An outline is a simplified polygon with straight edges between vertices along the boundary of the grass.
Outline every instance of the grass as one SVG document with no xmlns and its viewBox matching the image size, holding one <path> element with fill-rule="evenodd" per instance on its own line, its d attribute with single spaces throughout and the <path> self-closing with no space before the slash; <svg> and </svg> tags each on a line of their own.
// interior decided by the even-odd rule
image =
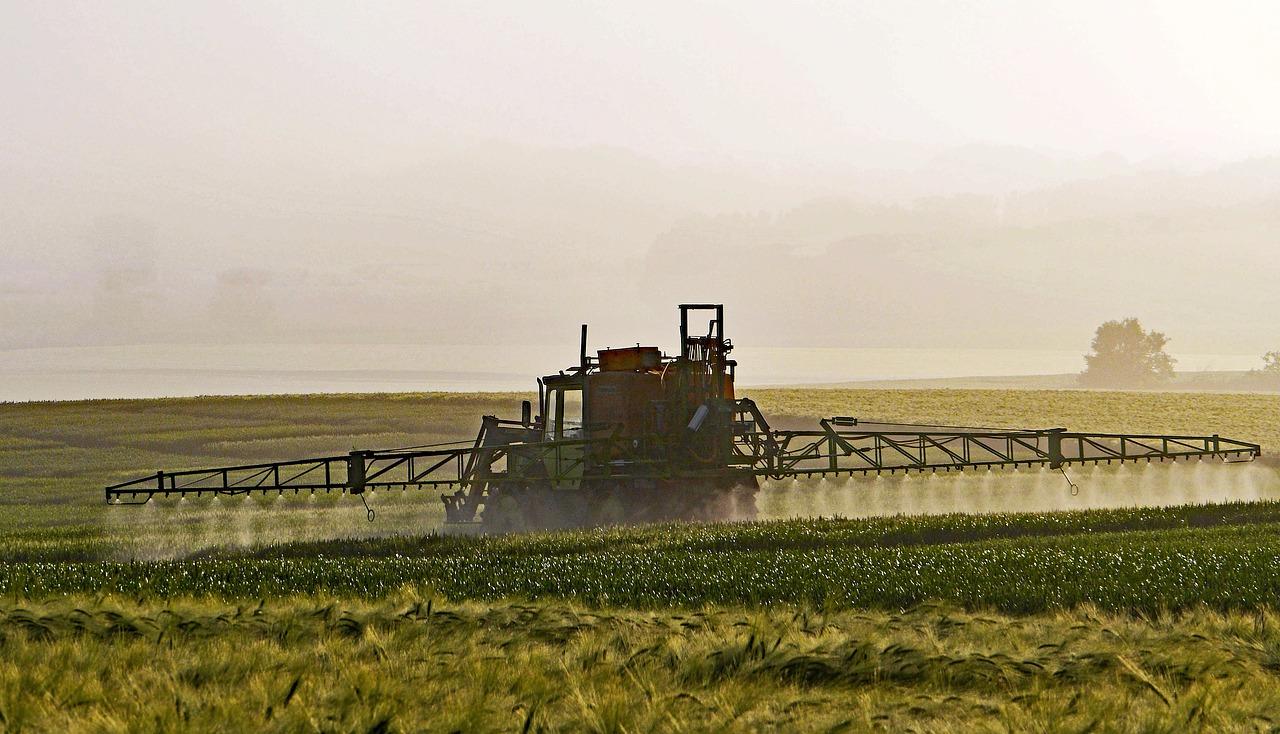
<svg viewBox="0 0 1280 734">
<path fill-rule="evenodd" d="M 567 731 L 955 730 L 1138 731 L 1265 729 L 1280 726 L 1280 616 L 1280 504 L 1264 501 L 1188 506 L 840 519 L 786 519 L 750 524 L 649 527 L 493 538 L 431 536 L 439 517 L 438 499 L 428 493 L 374 497 L 380 521 L 368 524 L 358 501 L 334 496 L 104 508 L 101 485 L 154 470 L 470 438 L 484 413 L 510 414 L 523 395 L 416 394 L 396 396 L 296 396 L 0 405 L 0 730 Z M 1216 432 L 1280 449 L 1279 396 L 1023 391 L 753 390 L 752 395 L 779 427 L 838 413 L 874 420 L 1182 433 Z M 1061 477 L 1028 472 L 855 484 L 838 490 L 814 482 L 767 488 L 761 500 L 776 515 L 973 507 L 989 511 L 1064 504 Z M 1106 505 L 1146 500 L 1189 502 L 1233 496 L 1212 487 L 1223 476 L 1247 478 L 1245 496 L 1273 496 L 1273 468 L 1088 473 L 1078 479 Z"/>
<path fill-rule="evenodd" d="M 434 590 L 450 599 L 564 599 L 589 604 L 653 608 L 726 604 L 759 608 L 777 604 L 830 609 L 900 609 L 940 599 L 968 608 L 1030 614 L 1086 604 L 1118 612 L 1154 612 L 1206 606 L 1226 610 L 1264 607 L 1280 601 L 1280 524 L 1274 522 L 1274 505 L 1262 507 L 1257 518 L 1243 517 L 1255 508 L 1241 505 L 1222 513 L 1206 512 L 1198 518 L 1219 527 L 1188 527 L 1167 516 L 1149 524 L 1134 517 L 1121 532 L 1108 528 L 1105 514 L 1096 528 L 1081 518 L 1049 526 L 1015 517 L 967 528 L 964 519 L 912 528 L 909 518 L 867 532 L 861 521 L 794 520 L 767 524 L 655 529 L 609 531 L 608 537 L 556 534 L 491 540 L 454 538 L 419 540 L 411 550 L 401 541 L 324 544 L 261 550 L 252 555 L 230 550 L 207 557 L 155 562 L 11 562 L 0 568 L 0 593 L 26 598 L 79 593 L 118 593 L 147 599 L 202 594 L 231 599 L 322 593 L 374 600 L 404 587 Z"/>
</svg>

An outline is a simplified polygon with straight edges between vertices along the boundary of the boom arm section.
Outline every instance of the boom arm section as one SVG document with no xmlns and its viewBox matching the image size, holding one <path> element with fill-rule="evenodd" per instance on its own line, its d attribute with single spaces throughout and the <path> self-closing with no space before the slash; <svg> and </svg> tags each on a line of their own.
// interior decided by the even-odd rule
<svg viewBox="0 0 1280 734">
<path fill-rule="evenodd" d="M 118 504 L 144 503 L 156 495 L 230 496 L 279 492 L 327 492 L 338 491 L 360 494 L 369 489 L 449 487 L 461 484 L 472 448 L 461 448 L 417 451 L 355 451 L 347 455 L 172 472 L 159 471 L 155 474 L 109 486 L 105 489 L 107 501 Z"/>
<path fill-rule="evenodd" d="M 1070 464 L 1154 461 L 1215 457 L 1227 460 L 1249 461 L 1261 455 L 1260 445 L 1214 436 L 1083 433 L 1068 432 L 1064 428 L 1021 430 L 940 427 L 926 432 L 905 427 L 865 428 L 856 419 L 839 417 L 822 420 L 820 431 L 775 431 L 771 433 L 779 448 L 770 456 L 757 457 L 763 465 L 756 473 L 773 478 L 908 471 L 951 471 L 987 467 L 1045 466 L 1054 470 Z M 756 456 L 746 448 L 739 453 Z"/>
</svg>

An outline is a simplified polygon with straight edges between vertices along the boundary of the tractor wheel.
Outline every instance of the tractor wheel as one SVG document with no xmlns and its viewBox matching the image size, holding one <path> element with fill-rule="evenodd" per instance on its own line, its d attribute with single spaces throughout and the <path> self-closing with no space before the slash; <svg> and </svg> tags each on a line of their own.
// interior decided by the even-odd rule
<svg viewBox="0 0 1280 734">
<path fill-rule="evenodd" d="M 612 489 L 597 495 L 596 504 L 592 510 L 590 524 L 595 527 L 621 525 L 632 522 L 633 518 L 628 517 L 624 504 L 617 489 Z"/>
<path fill-rule="evenodd" d="M 520 532 L 527 529 L 527 524 L 519 502 L 515 497 L 508 493 L 504 493 L 493 502 L 486 505 L 482 518 L 484 528 L 487 533 L 500 534 Z"/>
</svg>

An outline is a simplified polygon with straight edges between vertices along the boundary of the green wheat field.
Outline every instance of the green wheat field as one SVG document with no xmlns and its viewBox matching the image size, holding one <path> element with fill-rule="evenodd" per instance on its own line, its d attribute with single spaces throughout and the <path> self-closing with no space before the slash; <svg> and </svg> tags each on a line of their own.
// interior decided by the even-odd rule
<svg viewBox="0 0 1280 734">
<path fill-rule="evenodd" d="M 1037 470 L 768 484 L 760 491 L 760 522 L 626 528 L 489 538 L 439 536 L 439 497 L 425 492 L 373 494 L 373 524 L 356 498 L 308 495 L 214 501 L 174 498 L 139 507 L 105 507 L 101 486 L 154 471 L 471 439 L 483 414 L 515 414 L 523 394 L 437 394 L 213 398 L 0 404 L 0 731 L 440 731 L 1269 731 L 1280 728 L 1280 475 L 1271 462 L 1073 469 L 1082 491 L 1073 497 L 1061 475 Z M 837 414 L 873 420 L 1169 433 L 1215 433 L 1262 443 L 1264 457 L 1280 447 L 1280 395 L 1056 391 L 811 389 L 750 392 L 776 426 Z"/>
</svg>

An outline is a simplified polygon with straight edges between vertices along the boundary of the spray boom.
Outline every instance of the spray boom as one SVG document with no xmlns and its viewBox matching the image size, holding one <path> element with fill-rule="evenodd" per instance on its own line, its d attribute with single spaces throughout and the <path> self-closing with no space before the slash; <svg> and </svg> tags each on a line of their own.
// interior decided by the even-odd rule
<svg viewBox="0 0 1280 734">
<path fill-rule="evenodd" d="M 716 519 L 731 505 L 739 516 L 754 516 L 754 497 L 761 479 L 951 472 L 1040 466 L 1063 473 L 1074 495 L 1080 490 L 1065 470 L 1070 465 L 1201 460 L 1250 461 L 1262 454 L 1259 444 L 1213 436 L 1069 432 L 1065 428 L 1027 429 L 875 423 L 844 415 L 822 419 L 817 430 L 774 430 L 752 400 L 735 395 L 736 360 L 727 358 L 734 345 L 725 337 L 723 305 L 689 304 L 680 306 L 680 346 L 674 357 L 644 346 L 588 352 L 584 325 L 577 366 L 539 379 L 538 411 L 526 401 L 518 421 L 485 416 L 474 442 L 351 452 L 346 455 L 152 474 L 105 487 L 105 498 L 111 504 L 142 504 L 157 496 L 242 495 L 275 492 L 345 492 L 363 496 L 367 490 L 441 489 L 448 524 L 494 531 L 652 521 Z M 706 332 L 689 329 L 692 314 L 708 318 Z M 370 521 L 375 514 L 364 502 Z"/>
</svg>

